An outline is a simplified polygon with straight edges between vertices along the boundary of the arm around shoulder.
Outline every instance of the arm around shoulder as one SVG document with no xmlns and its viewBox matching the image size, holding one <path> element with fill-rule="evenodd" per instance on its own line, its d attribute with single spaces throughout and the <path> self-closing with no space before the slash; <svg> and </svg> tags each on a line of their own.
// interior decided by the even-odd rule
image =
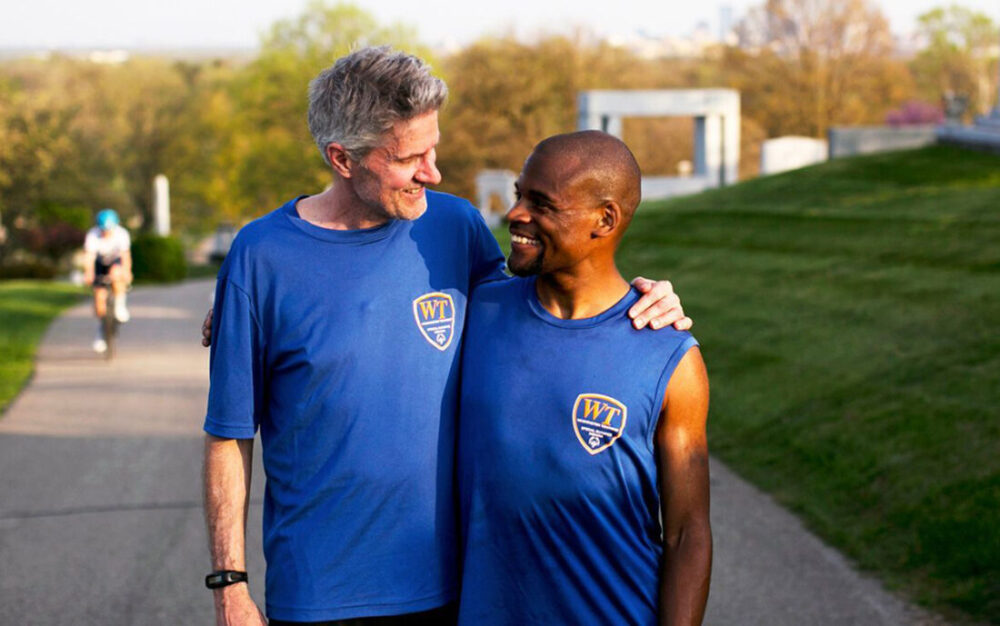
<svg viewBox="0 0 1000 626">
<path fill-rule="evenodd" d="M 659 485 L 662 514 L 664 554 L 660 577 L 660 624 L 679 625 L 701 624 L 707 600 L 711 573 L 712 541 L 709 514 L 709 475 L 706 425 L 709 400 L 709 387 L 706 369 L 699 348 L 693 347 L 684 356 L 673 373 L 667 387 L 655 436 L 655 442 L 659 468 Z"/>
</svg>

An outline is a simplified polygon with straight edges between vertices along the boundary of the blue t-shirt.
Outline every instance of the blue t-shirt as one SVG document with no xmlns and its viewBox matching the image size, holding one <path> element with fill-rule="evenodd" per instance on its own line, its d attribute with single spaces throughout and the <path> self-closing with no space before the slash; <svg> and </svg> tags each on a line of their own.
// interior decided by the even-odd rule
<svg viewBox="0 0 1000 626">
<path fill-rule="evenodd" d="M 669 328 L 655 332 L 634 330 L 626 312 L 639 296 L 633 289 L 613 307 L 593 318 L 563 321 L 540 306 L 533 279 L 519 279 L 477 287 L 470 302 L 463 354 L 458 463 L 463 558 L 459 624 L 655 624 L 657 617 L 659 572 L 662 548 L 654 436 L 666 387 L 677 363 L 696 342 L 690 334 Z"/>
<path fill-rule="evenodd" d="M 320 228 L 298 217 L 294 200 L 242 228 L 219 274 L 216 293 L 211 360 L 211 386 L 204 430 L 223 438 L 252 438 L 260 428 L 266 481 L 263 522 L 267 616 L 294 621 L 321 621 L 422 611 L 453 601 L 458 592 L 453 473 L 455 423 L 460 348 L 468 294 L 475 283 L 502 278 L 503 254 L 480 216 L 466 200 L 428 191 L 428 211 L 415 221 L 394 220 L 373 229 L 343 231 Z"/>
</svg>

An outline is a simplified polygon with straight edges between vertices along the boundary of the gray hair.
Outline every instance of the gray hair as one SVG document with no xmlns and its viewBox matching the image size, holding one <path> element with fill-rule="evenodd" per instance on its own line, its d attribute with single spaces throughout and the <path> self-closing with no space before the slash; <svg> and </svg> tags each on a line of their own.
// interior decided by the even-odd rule
<svg viewBox="0 0 1000 626">
<path fill-rule="evenodd" d="M 388 46 L 361 48 L 341 58 L 311 81 L 309 88 L 308 126 L 324 160 L 330 164 L 325 148 L 331 143 L 341 144 L 352 159 L 359 160 L 376 148 L 397 121 L 406 120 L 441 108 L 448 94 L 446 83 L 430 74 L 430 66 L 418 57 L 393 50 Z"/>
</svg>

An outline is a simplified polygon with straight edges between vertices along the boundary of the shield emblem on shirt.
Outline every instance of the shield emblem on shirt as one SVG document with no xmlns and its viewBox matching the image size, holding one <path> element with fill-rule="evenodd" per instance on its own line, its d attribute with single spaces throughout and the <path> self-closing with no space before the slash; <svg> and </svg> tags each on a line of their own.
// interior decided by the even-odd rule
<svg viewBox="0 0 1000 626">
<path fill-rule="evenodd" d="M 418 328 L 425 339 L 433 346 L 442 352 L 448 348 L 452 340 L 454 332 L 455 316 L 454 303 L 451 295 L 440 292 L 433 292 L 422 295 L 413 301 L 413 312 Z"/>
<path fill-rule="evenodd" d="M 577 439 L 588 453 L 595 455 L 607 449 L 622 435 L 627 419 L 627 407 L 621 402 L 607 395 L 592 393 L 585 393 L 577 396 L 573 409 L 573 426 Z"/>
</svg>

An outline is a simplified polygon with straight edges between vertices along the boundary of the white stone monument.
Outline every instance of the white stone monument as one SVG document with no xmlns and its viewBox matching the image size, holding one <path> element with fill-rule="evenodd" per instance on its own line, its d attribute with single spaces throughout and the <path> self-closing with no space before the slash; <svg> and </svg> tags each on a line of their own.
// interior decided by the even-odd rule
<svg viewBox="0 0 1000 626">
<path fill-rule="evenodd" d="M 499 224 L 502 217 L 506 210 L 513 206 L 515 200 L 514 185 L 517 179 L 517 174 L 508 170 L 481 170 L 476 177 L 476 187 L 478 208 L 489 226 L 493 227 Z M 503 211 L 499 213 L 492 210 L 494 196 L 498 199 Z"/>
<path fill-rule="evenodd" d="M 761 147 L 761 154 L 760 175 L 768 175 L 796 169 L 827 160 L 828 152 L 828 141 L 802 136 L 786 136 L 763 141 Z"/>
<path fill-rule="evenodd" d="M 622 138 L 622 119 L 626 117 L 694 117 L 694 138 L 693 173 L 692 177 L 643 177 L 642 194 L 645 199 L 657 198 L 693 193 L 709 188 L 727 185 L 738 181 L 740 142 L 740 92 L 730 89 L 691 89 L 687 90 L 599 90 L 583 91 L 578 94 L 578 130 L 601 130 Z"/>
<path fill-rule="evenodd" d="M 164 237 L 169 235 L 171 227 L 170 217 L 169 183 L 166 175 L 160 174 L 154 178 L 153 188 L 154 204 L 154 232 L 158 235 Z"/>
</svg>

